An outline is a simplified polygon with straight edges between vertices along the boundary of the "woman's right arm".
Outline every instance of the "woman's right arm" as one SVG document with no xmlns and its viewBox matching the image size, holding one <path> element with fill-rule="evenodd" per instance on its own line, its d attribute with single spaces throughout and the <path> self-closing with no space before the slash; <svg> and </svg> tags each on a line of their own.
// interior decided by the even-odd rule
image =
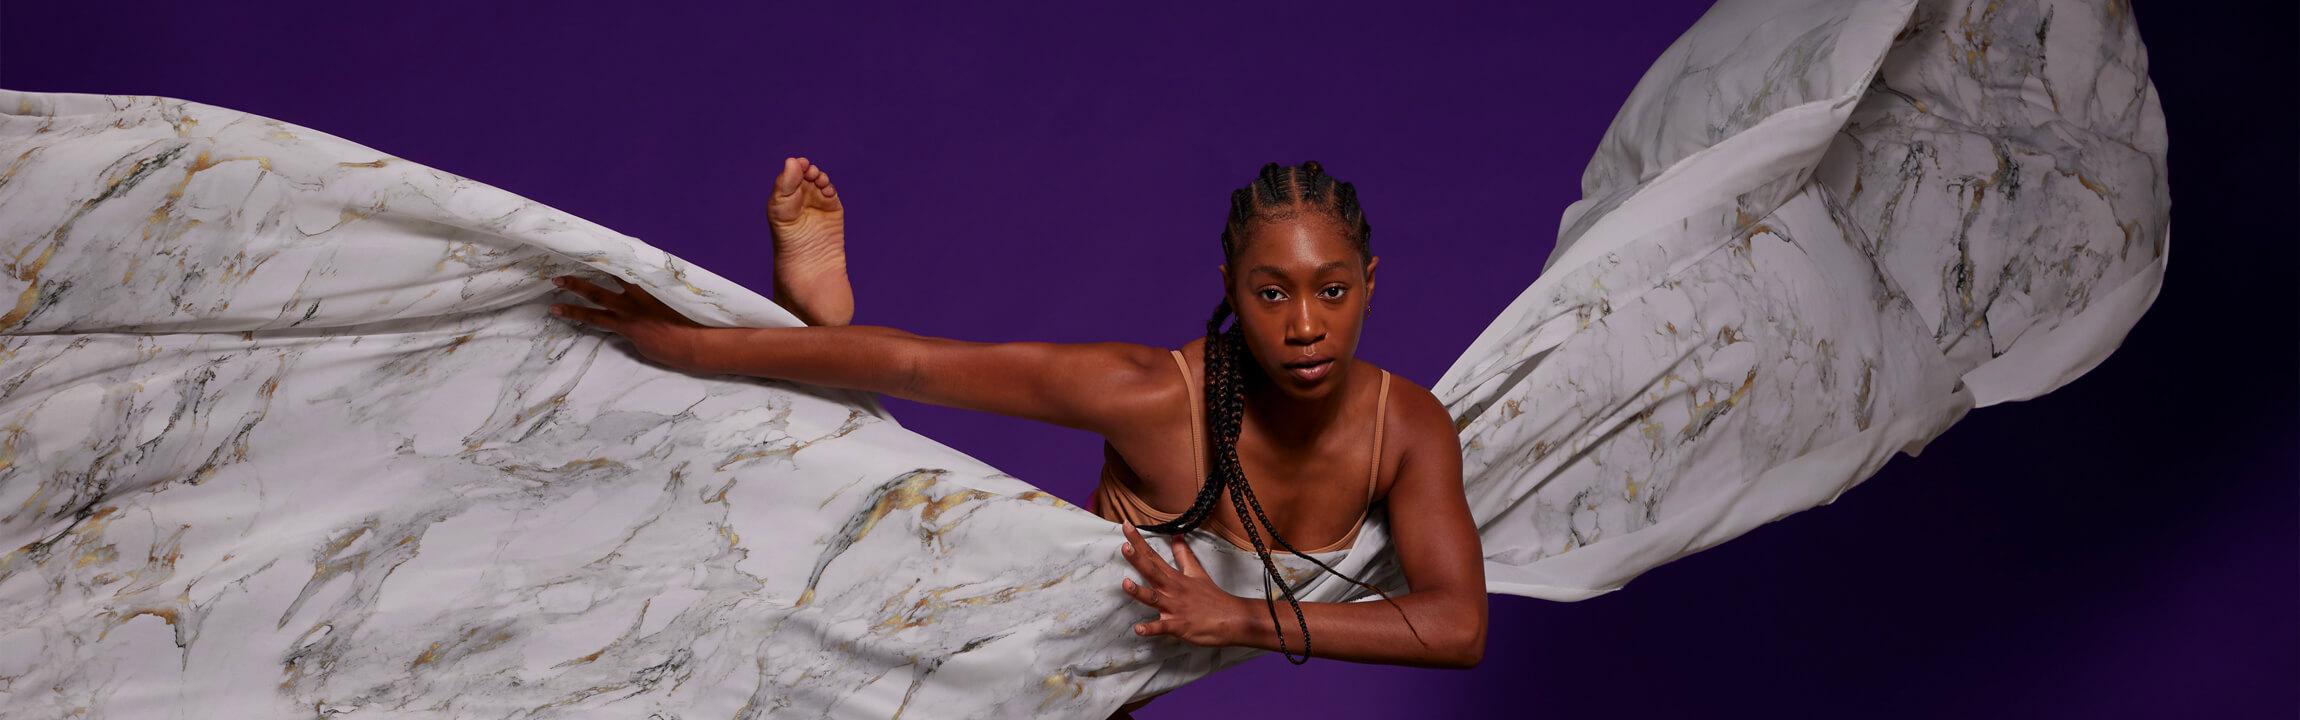
<svg viewBox="0 0 2300 720">
<path fill-rule="evenodd" d="M 705 372 L 750 375 L 879 393 L 925 403 L 1020 417 L 1108 435 L 1121 431 L 1123 422 L 1157 406 L 1181 405 L 1182 382 L 1160 382 L 1175 376 L 1163 350 L 1139 344 L 1115 342 L 1072 344 L 1037 342 L 984 343 L 921 336 L 887 326 L 851 326 L 705 329 L 697 342 L 695 366 Z"/>
</svg>

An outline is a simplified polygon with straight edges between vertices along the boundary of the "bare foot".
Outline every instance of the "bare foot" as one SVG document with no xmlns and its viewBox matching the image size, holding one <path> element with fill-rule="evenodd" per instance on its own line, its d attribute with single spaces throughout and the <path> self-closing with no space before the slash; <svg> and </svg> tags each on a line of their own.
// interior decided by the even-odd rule
<svg viewBox="0 0 2300 720">
<path fill-rule="evenodd" d="M 826 172 L 803 157 L 786 158 L 782 172 L 777 176 L 767 209 L 774 241 L 775 271 L 774 299 L 810 326 L 848 325 L 853 315 L 853 296 L 846 270 L 844 250 L 844 208 Z"/>
</svg>

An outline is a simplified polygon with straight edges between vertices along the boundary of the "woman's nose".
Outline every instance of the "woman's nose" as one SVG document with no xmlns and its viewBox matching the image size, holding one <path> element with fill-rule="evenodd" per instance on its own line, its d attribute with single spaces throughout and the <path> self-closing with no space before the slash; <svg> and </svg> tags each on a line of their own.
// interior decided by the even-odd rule
<svg viewBox="0 0 2300 720">
<path fill-rule="evenodd" d="M 1296 312 L 1290 313 L 1287 323 L 1287 338 L 1290 342 L 1298 344 L 1310 344 L 1323 340 L 1326 334 L 1322 323 L 1312 309 L 1310 303 L 1303 302 L 1296 305 Z"/>
</svg>

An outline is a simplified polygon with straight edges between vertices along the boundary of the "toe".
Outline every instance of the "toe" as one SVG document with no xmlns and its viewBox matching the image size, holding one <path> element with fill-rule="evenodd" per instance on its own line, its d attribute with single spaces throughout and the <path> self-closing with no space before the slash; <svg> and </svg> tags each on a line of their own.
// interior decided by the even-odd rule
<svg viewBox="0 0 2300 720">
<path fill-rule="evenodd" d="M 776 195 L 784 195 L 795 191 L 801 179 L 802 174 L 799 169 L 799 158 L 786 158 L 782 172 L 778 174 L 774 182 Z"/>
</svg>

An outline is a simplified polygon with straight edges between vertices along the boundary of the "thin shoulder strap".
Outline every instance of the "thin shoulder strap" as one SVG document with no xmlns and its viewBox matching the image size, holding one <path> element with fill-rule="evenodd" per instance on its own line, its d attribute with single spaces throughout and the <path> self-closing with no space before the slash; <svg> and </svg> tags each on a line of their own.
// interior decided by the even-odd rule
<svg viewBox="0 0 2300 720">
<path fill-rule="evenodd" d="M 1370 506 L 1374 496 L 1380 465 L 1382 446 L 1383 423 L 1386 413 L 1387 388 L 1389 387 L 1390 373 L 1384 368 L 1380 388 L 1378 395 L 1376 416 L 1374 426 L 1373 461 L 1369 471 L 1367 501 Z"/>
<path fill-rule="evenodd" d="M 1188 410 L 1194 474 L 1201 487 L 1205 481 L 1204 471 L 1206 464 L 1199 435 L 1204 424 L 1201 414 L 1201 409 L 1197 399 L 1200 393 L 1189 371 L 1184 355 L 1179 350 L 1169 350 L 1183 376 L 1187 390 L 1185 403 Z"/>
</svg>

